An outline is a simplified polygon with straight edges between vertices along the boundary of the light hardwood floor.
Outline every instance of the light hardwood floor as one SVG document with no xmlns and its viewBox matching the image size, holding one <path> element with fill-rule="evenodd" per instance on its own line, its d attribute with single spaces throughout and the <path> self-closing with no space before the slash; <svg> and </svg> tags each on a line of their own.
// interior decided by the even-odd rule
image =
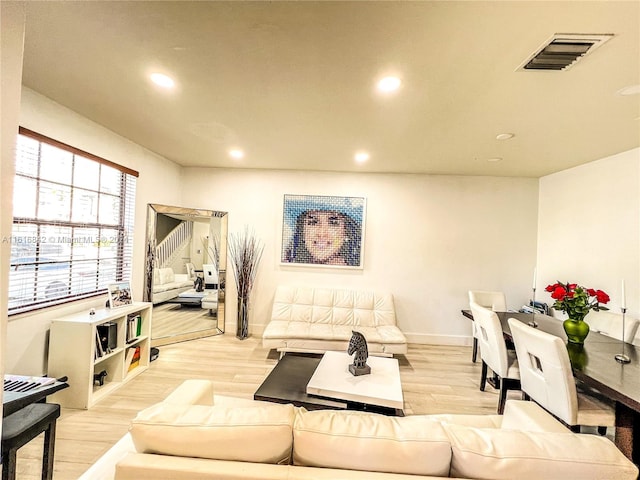
<svg viewBox="0 0 640 480">
<path fill-rule="evenodd" d="M 218 322 L 217 316 L 212 314 L 211 310 L 190 306 L 182 306 L 178 304 L 173 304 L 165 303 L 154 306 L 153 311 L 152 336 L 152 346 L 160 346 L 174 343 L 177 341 L 184 341 L 211 335 L 217 334 L 217 327 L 224 329 L 223 322 Z M 220 313 L 224 319 L 224 305 L 221 305 Z"/>
<path fill-rule="evenodd" d="M 233 331 L 222 335 L 204 338 L 160 347 L 160 357 L 153 362 L 148 370 L 88 410 L 63 409 L 57 428 L 54 480 L 76 479 L 126 432 L 130 421 L 138 411 L 163 399 L 186 378 L 206 378 L 214 380 L 217 393 L 250 398 L 277 361 L 277 352 L 263 349 L 259 337 L 253 336 L 242 341 L 235 338 Z M 480 363 L 471 363 L 471 347 L 410 345 L 408 354 L 399 356 L 406 414 L 453 413 L 471 413 L 488 414 L 495 413 L 498 399 L 497 391 L 488 386 L 485 392 L 479 392 Z M 18 451 L 18 480 L 39 479 L 42 447 L 42 436 Z M 519 393 L 513 392 L 514 398 L 519 398 Z"/>
</svg>

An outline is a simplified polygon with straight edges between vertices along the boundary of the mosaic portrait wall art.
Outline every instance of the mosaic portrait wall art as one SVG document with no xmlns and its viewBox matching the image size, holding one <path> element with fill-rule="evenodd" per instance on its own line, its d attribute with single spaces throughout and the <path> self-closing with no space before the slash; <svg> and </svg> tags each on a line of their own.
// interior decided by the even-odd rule
<svg viewBox="0 0 640 480">
<path fill-rule="evenodd" d="M 314 266 L 329 266 L 359 268 L 363 268 L 364 223 L 365 219 L 365 197 L 349 197 L 306 195 L 285 195 L 283 207 L 283 225 L 281 259 L 282 264 Z"/>
</svg>

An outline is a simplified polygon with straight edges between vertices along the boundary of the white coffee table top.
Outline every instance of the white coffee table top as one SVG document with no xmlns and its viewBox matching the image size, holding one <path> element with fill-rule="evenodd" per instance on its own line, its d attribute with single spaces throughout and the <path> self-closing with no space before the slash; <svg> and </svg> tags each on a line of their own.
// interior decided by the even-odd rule
<svg viewBox="0 0 640 480">
<path fill-rule="evenodd" d="M 348 369 L 349 364 L 353 363 L 353 357 L 344 352 L 328 351 L 324 355 L 309 382 L 306 389 L 307 394 L 393 408 L 402 410 L 404 406 L 398 360 L 393 358 L 369 356 L 366 363 L 371 367 L 371 374 L 356 376 L 352 375 Z"/>
<path fill-rule="evenodd" d="M 180 293 L 177 297 L 184 298 L 203 298 L 203 297 L 215 295 L 217 298 L 217 290 L 203 290 L 202 292 L 198 292 L 194 289 L 190 289 Z"/>
</svg>

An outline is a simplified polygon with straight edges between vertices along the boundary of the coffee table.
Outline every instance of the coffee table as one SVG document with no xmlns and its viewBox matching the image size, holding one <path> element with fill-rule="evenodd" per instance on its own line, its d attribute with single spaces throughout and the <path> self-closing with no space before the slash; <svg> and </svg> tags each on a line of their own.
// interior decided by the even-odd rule
<svg viewBox="0 0 640 480">
<path fill-rule="evenodd" d="M 181 305 L 190 306 L 201 306 L 202 298 L 207 294 L 204 292 L 196 292 L 194 288 L 180 293 L 175 297 L 167 300 L 165 303 L 176 303 Z"/>
<path fill-rule="evenodd" d="M 291 403 L 296 406 L 304 407 L 308 410 L 333 409 L 369 411 L 388 415 L 405 416 L 402 407 L 397 408 L 402 402 L 393 407 L 382 405 L 379 399 L 369 395 L 361 396 L 357 398 L 333 398 L 323 395 L 318 395 L 307 392 L 307 387 L 319 364 L 323 361 L 323 356 L 316 354 L 294 353 L 289 352 L 283 356 L 255 393 L 253 399 L 278 403 Z M 374 363 L 383 357 L 369 357 L 367 362 L 375 373 Z M 352 379 L 357 379 L 349 373 L 345 363 L 345 370 Z M 373 374 L 361 376 L 359 381 L 362 385 L 362 377 L 372 376 Z M 395 359 L 384 358 L 384 360 L 393 360 L 397 363 Z M 336 378 L 342 373 L 336 372 Z M 400 384 L 398 372 L 397 384 Z"/>
<path fill-rule="evenodd" d="M 166 301 L 165 303 L 172 303 L 179 304 L 183 306 L 192 306 L 206 308 L 210 310 L 217 307 L 218 290 L 214 290 L 206 289 L 202 292 L 198 292 L 194 289 L 190 289 L 179 294 L 175 297 Z"/>
<path fill-rule="evenodd" d="M 398 360 L 394 358 L 378 357 L 372 356 L 368 357 L 366 362 L 371 368 L 371 374 L 353 376 L 349 370 L 349 365 L 353 362 L 353 358 L 346 353 L 335 351 L 326 351 L 307 385 L 306 392 L 311 395 L 385 407 L 402 411 L 404 404 L 400 377 Z"/>
</svg>

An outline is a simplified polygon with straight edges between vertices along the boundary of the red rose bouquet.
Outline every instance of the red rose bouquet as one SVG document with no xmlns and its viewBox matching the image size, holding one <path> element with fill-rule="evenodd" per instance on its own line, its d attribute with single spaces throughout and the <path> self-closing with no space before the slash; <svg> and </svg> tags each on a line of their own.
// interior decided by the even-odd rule
<svg viewBox="0 0 640 480">
<path fill-rule="evenodd" d="M 574 321 L 582 321 L 592 308 L 596 311 L 609 309 L 601 305 L 610 302 L 610 296 L 601 290 L 596 290 L 578 285 L 574 283 L 564 283 L 558 282 L 547 286 L 545 290 L 550 293 L 555 302 L 552 306 L 555 309 L 566 313 L 569 318 Z"/>
</svg>

